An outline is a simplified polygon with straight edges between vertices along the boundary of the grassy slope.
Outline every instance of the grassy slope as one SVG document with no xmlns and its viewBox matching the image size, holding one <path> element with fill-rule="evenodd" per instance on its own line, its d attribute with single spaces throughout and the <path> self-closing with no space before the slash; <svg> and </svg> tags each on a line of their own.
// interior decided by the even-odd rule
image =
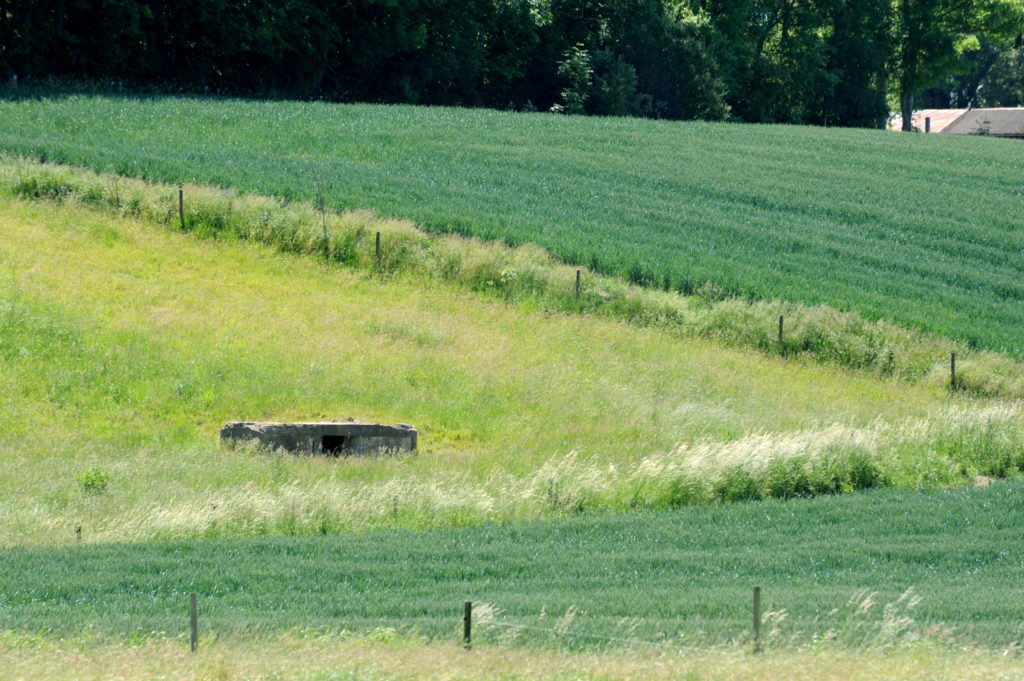
<svg viewBox="0 0 1024 681">
<path fill-rule="evenodd" d="M 186 623 L 184 606 L 189 589 L 200 593 L 204 633 L 272 633 L 300 627 L 361 630 L 387 626 L 449 640 L 455 639 L 464 598 L 505 611 L 489 621 L 553 628 L 571 607 L 579 610 L 567 631 L 696 644 L 747 639 L 751 585 L 763 586 L 771 646 L 805 644 L 829 630 L 841 645 L 887 645 L 920 637 L 954 637 L 999 648 L 1022 639 L 1020 602 L 1024 594 L 1024 549 L 1018 539 L 1024 516 L 1021 483 L 1004 483 L 979 489 L 926 493 L 888 490 L 813 499 L 736 504 L 656 513 L 610 514 L 555 521 L 427 532 L 393 531 L 331 537 L 122 544 L 0 550 L 0 617 L 6 627 L 59 634 L 92 631 L 101 635 L 158 632 L 177 637 Z M 517 641 L 583 647 L 606 644 L 583 638 L 559 638 L 524 630 Z M 508 641 L 509 630 L 478 621 L 477 639 L 482 642 Z M 882 608 L 912 586 L 922 602 L 913 607 L 905 600 L 886 614 Z M 865 596 L 854 597 L 862 587 L 878 592 L 871 607 L 856 615 Z"/>
<path fill-rule="evenodd" d="M 613 484 L 602 498 L 613 507 L 646 502 L 645 477 L 636 484 L 624 473 L 684 441 L 728 441 L 755 433 L 798 431 L 813 441 L 820 426 L 840 440 L 864 436 L 826 429 L 832 423 L 867 427 L 881 414 L 891 421 L 928 415 L 951 404 L 974 405 L 939 390 L 731 350 L 596 318 L 555 315 L 496 303 L 417 279 L 375 280 L 246 244 L 200 241 L 87 210 L 4 201 L 0 207 L 0 274 L 5 284 L 0 306 L 0 398 L 6 420 L 0 439 L 4 543 L 71 541 L 75 525 L 84 524 L 86 539 L 336 530 L 379 525 L 453 524 L 572 511 L 581 505 L 574 486 Z M 335 462 L 226 451 L 213 446 L 217 428 L 228 419 L 348 417 L 412 423 L 421 428 L 424 451 L 413 459 Z M 944 454 L 929 447 L 916 451 L 905 485 L 953 480 L 927 477 Z M 95 467 L 110 478 L 108 494 L 86 495 L 80 478 Z M 753 457 L 772 442 L 755 438 L 749 443 Z M 976 447 L 962 433 L 950 450 Z M 982 438 L 992 431 L 991 417 L 982 414 Z"/>
<path fill-rule="evenodd" d="M 430 227 L 543 245 L 565 258 L 662 281 L 667 276 L 673 286 L 698 286 L 708 279 L 728 289 L 807 302 L 823 302 L 1016 353 L 1024 351 L 1020 329 L 1022 231 L 1019 146 L 1005 140 L 901 135 L 867 131 L 559 117 L 445 109 L 169 99 L 70 98 L 0 103 L 0 148 L 136 175 L 230 185 L 262 193 L 309 198 L 317 169 L 327 177 L 329 198 L 335 206 L 375 208 L 387 214 L 413 218 Z"/>
</svg>

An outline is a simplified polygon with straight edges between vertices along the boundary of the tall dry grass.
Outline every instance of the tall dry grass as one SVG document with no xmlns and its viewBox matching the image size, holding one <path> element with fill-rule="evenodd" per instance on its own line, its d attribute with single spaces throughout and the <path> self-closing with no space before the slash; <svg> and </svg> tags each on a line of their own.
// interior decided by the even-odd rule
<svg viewBox="0 0 1024 681">
<path fill-rule="evenodd" d="M 428 643 L 398 636 L 386 629 L 359 636 L 325 636 L 306 631 L 259 641 L 202 638 L 199 653 L 189 654 L 186 642 L 142 638 L 133 644 L 98 644 L 85 641 L 61 641 L 0 632 L 0 674 L 11 681 L 89 680 L 126 680 L 173 679 L 177 681 L 234 681 L 258 679 L 266 681 L 373 681 L 414 679 L 426 681 L 498 680 L 509 681 L 565 681 L 569 680 L 674 681 L 883 681 L 1016 681 L 1024 676 L 1024 663 L 1017 652 L 970 648 L 952 648 L 923 642 L 892 648 L 845 649 L 828 644 L 770 651 L 755 657 L 745 648 L 729 646 L 676 653 L 639 648 L 599 653 L 569 654 L 553 650 L 531 650 L 482 645 L 469 652 L 454 644 Z"/>
<path fill-rule="evenodd" d="M 841 493 L 877 487 L 934 488 L 967 485 L 1019 474 L 1024 468 L 1024 407 L 1018 402 L 980 408 L 955 407 L 926 418 L 890 423 L 879 421 L 861 428 L 838 424 L 792 432 L 755 434 L 730 441 L 710 441 L 682 444 L 672 451 L 648 456 L 629 464 L 598 464 L 571 453 L 553 457 L 536 470 L 525 474 L 496 473 L 481 482 L 461 473 L 414 474 L 377 481 L 330 478 L 272 486 L 249 484 L 138 503 L 94 521 L 89 537 L 91 541 L 151 540 L 199 537 L 337 533 L 397 526 L 416 528 L 459 526 L 626 509 L 667 509 L 681 506 Z M 250 448 L 242 454 L 257 457 L 289 456 Z M 40 522 L 54 521 L 58 526 L 71 520 L 36 518 Z M 60 533 L 71 538 L 70 525 Z"/>
</svg>

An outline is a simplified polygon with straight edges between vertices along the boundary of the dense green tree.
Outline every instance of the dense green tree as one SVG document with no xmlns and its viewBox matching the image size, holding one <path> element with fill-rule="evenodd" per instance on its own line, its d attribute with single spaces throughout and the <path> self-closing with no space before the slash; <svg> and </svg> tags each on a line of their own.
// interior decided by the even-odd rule
<svg viewBox="0 0 1024 681">
<path fill-rule="evenodd" d="M 984 35 L 979 37 L 979 48 L 964 53 L 962 71 L 948 77 L 934 87 L 928 89 L 915 98 L 924 108 L 954 108 L 970 106 L 985 107 L 1017 106 L 1021 104 L 1021 87 L 1024 76 L 1019 37 L 1012 40 L 997 42 Z"/>
<path fill-rule="evenodd" d="M 637 85 L 638 81 L 636 69 L 621 56 L 608 49 L 600 49 L 594 52 L 593 61 L 592 78 L 589 95 L 590 102 L 589 111 L 596 115 L 611 115 L 622 116 L 639 114 L 641 110 L 637 96 Z"/>
<path fill-rule="evenodd" d="M 659 0 L 643 0 L 636 2 L 621 2 L 619 11 L 611 25 L 616 51 L 636 70 L 638 98 L 631 113 L 672 118 L 698 118 L 715 119 L 724 117 L 727 112 L 722 84 L 717 74 L 719 70 L 709 46 L 711 37 L 705 18 L 682 7 L 667 6 Z"/>
<path fill-rule="evenodd" d="M 815 109 L 819 94 L 827 85 L 827 55 L 822 38 L 825 28 L 825 17 L 813 0 L 703 0 L 714 32 L 714 45 L 718 61 L 724 65 L 727 100 L 734 114 L 746 120 L 762 122 L 802 122 L 807 120 Z"/>
<path fill-rule="evenodd" d="M 979 87 L 975 90 L 976 100 L 980 106 L 992 106 L 1015 107 L 1024 105 L 1024 37 L 1019 35 L 1014 41 L 1001 50 Z"/>
<path fill-rule="evenodd" d="M 824 88 L 819 94 L 820 104 L 811 121 L 829 125 L 869 127 L 884 127 L 888 113 L 886 94 L 886 63 L 891 47 L 889 23 L 887 11 L 892 0 L 823 0 L 821 5 L 826 27 L 823 45 L 826 54 Z"/>
<path fill-rule="evenodd" d="M 567 51 L 558 66 L 558 75 L 564 86 L 561 92 L 562 104 L 556 104 L 554 110 L 572 114 L 585 114 L 593 82 L 593 69 L 590 55 L 583 45 L 575 45 Z"/>
<path fill-rule="evenodd" d="M 1020 102 L 1021 52 L 1011 41 L 1024 30 L 1024 0 L 0 0 L 0 78 L 33 82 L 53 77 L 129 89 L 150 89 L 218 94 L 562 110 L 589 114 L 718 119 L 729 116 L 746 121 L 878 126 L 887 115 L 887 93 L 907 111 L 923 90 L 938 85 L 960 102 Z"/>
<path fill-rule="evenodd" d="M 566 110 L 578 109 L 579 93 L 584 93 L 585 111 L 592 114 L 635 115 L 675 118 L 722 118 L 727 112 L 717 66 L 708 46 L 710 35 L 705 23 L 685 8 L 655 0 L 605 0 L 598 2 L 575 0 L 552 5 L 559 33 L 573 37 L 577 42 L 566 47 L 560 62 L 562 83 L 566 84 L 567 66 L 585 61 L 590 72 L 584 88 L 579 77 L 569 90 L 563 90 L 559 105 Z"/>
<path fill-rule="evenodd" d="M 895 0 L 895 46 L 891 59 L 891 71 L 896 84 L 894 92 L 898 101 L 905 131 L 910 130 L 915 95 L 946 77 L 964 68 L 963 52 L 980 47 L 979 34 L 998 42 L 1019 34 L 1024 24 L 1024 4 L 1019 0 Z"/>
</svg>

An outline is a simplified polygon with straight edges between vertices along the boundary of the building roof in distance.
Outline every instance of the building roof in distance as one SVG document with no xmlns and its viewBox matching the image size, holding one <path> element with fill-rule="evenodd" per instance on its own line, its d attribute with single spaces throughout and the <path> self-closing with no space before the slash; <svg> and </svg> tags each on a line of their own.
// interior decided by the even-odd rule
<svg viewBox="0 0 1024 681">
<path fill-rule="evenodd" d="M 949 134 L 986 134 L 994 136 L 1024 137 L 1024 108 L 988 108 L 986 109 L 971 109 L 950 123 L 943 131 Z"/>
<path fill-rule="evenodd" d="M 935 133 L 971 135 L 985 135 L 1024 138 L 1024 108 L 1006 108 L 956 109 L 925 109 L 914 113 L 912 119 L 912 128 L 924 132 L 926 127 L 925 119 L 930 119 L 930 132 Z M 899 131 L 902 127 L 902 117 L 895 117 L 889 125 L 889 129 Z"/>
<path fill-rule="evenodd" d="M 912 117 L 912 125 L 914 129 L 924 132 L 926 127 L 925 119 L 930 118 L 930 132 L 935 133 L 942 132 L 951 124 L 968 111 L 967 109 L 925 109 L 914 113 Z M 902 129 L 902 117 L 896 116 L 890 124 L 889 129 L 898 131 Z"/>
</svg>

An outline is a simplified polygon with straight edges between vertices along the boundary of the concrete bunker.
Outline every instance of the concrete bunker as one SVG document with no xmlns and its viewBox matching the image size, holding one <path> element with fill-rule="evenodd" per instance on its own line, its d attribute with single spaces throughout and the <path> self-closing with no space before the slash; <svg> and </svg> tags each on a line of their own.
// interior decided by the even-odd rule
<svg viewBox="0 0 1024 681">
<path fill-rule="evenodd" d="M 227 444 L 253 440 L 270 449 L 282 449 L 290 452 L 340 457 L 352 455 L 415 451 L 417 447 L 417 429 L 407 424 L 388 425 L 364 423 L 355 421 L 322 421 L 285 423 L 279 422 L 229 422 L 220 431 L 221 441 Z"/>
</svg>

